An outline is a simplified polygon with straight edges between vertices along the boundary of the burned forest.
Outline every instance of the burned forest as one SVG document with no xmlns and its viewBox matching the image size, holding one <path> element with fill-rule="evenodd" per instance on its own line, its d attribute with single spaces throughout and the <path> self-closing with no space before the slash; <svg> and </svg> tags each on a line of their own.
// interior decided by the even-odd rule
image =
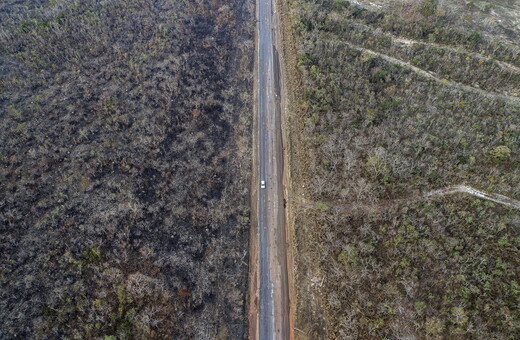
<svg viewBox="0 0 520 340">
<path fill-rule="evenodd" d="M 0 5 L 0 339 L 240 339 L 247 335 L 247 291 L 253 83 L 254 43 L 254 3 L 250 0 L 213 1 L 155 0 L 70 1 L 66 0 L 12 1 Z"/>
</svg>

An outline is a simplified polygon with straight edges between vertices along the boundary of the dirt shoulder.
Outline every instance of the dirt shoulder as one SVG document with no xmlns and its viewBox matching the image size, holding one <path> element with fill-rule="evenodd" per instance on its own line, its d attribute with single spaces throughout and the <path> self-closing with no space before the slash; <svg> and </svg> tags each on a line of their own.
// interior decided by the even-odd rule
<svg viewBox="0 0 520 340">
<path fill-rule="evenodd" d="M 252 166 L 251 189 L 250 237 L 249 248 L 249 287 L 248 291 L 249 297 L 248 307 L 249 329 L 249 339 L 259 339 L 259 260 L 258 256 L 259 252 L 258 221 L 258 191 L 259 175 L 258 171 L 259 167 L 258 160 L 258 87 L 259 87 L 257 74 L 258 74 L 258 43 L 258 26 L 255 30 L 255 51 L 253 91 L 253 118 L 252 141 Z M 255 18 L 258 18 L 258 7 L 256 5 Z"/>
<path fill-rule="evenodd" d="M 280 59 L 281 85 L 282 131 L 284 162 L 283 174 L 285 203 L 285 225 L 287 245 L 287 259 L 289 294 L 290 306 L 290 339 L 303 339 L 307 338 L 298 328 L 297 307 L 298 309 L 298 292 L 296 282 L 296 273 L 297 269 L 294 256 L 296 251 L 295 236 L 295 207 L 294 202 L 297 195 L 293 184 L 295 180 L 293 169 L 295 168 L 294 147 L 293 138 L 297 137 L 292 132 L 291 127 L 294 127 L 292 117 L 295 113 L 294 108 L 298 107 L 297 103 L 300 99 L 297 94 L 300 93 L 301 86 L 296 65 L 296 46 L 292 32 L 291 25 L 291 13 L 289 3 L 283 0 L 277 1 L 277 17 L 285 18 L 285 20 L 279 20 L 279 25 L 280 39 L 277 40 Z M 291 91 L 287 90 L 290 87 Z"/>
</svg>

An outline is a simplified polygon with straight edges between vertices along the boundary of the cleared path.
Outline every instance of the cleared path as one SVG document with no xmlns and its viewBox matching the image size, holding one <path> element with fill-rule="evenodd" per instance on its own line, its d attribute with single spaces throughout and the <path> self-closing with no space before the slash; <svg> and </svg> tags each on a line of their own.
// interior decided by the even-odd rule
<svg viewBox="0 0 520 340">
<path fill-rule="evenodd" d="M 289 339 L 289 310 L 285 230 L 284 219 L 282 174 L 283 168 L 280 108 L 279 58 L 274 44 L 276 29 L 273 23 L 273 5 L 272 0 L 257 0 L 258 30 L 258 40 L 257 44 L 258 64 L 258 172 L 260 181 L 265 181 L 266 187 L 262 189 L 259 182 L 258 208 L 259 252 L 259 319 L 258 336 L 260 340 Z"/>
</svg>

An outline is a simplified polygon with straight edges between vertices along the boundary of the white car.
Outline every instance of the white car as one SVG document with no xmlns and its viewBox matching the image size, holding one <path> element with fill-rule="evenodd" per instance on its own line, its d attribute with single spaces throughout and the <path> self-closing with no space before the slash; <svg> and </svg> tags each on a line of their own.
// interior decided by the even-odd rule
<svg viewBox="0 0 520 340">
<path fill-rule="evenodd" d="M 265 180 L 261 180 L 261 181 L 260 185 L 262 189 L 265 189 L 266 188 L 266 184 Z"/>
</svg>

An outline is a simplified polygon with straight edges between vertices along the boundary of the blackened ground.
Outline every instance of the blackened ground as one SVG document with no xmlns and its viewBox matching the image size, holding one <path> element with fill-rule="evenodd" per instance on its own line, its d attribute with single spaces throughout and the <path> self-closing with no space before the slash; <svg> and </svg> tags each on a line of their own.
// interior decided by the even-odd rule
<svg viewBox="0 0 520 340">
<path fill-rule="evenodd" d="M 246 293 L 248 264 L 249 186 L 252 108 L 253 23 L 254 9 L 252 0 L 212 1 L 85 1 L 80 3 L 47 0 L 29 4 L 13 1 L 0 6 L 0 247 L 0 338 L 20 339 L 41 338 L 92 338 L 119 339 L 162 338 L 175 339 L 244 338 L 246 333 Z"/>
</svg>

